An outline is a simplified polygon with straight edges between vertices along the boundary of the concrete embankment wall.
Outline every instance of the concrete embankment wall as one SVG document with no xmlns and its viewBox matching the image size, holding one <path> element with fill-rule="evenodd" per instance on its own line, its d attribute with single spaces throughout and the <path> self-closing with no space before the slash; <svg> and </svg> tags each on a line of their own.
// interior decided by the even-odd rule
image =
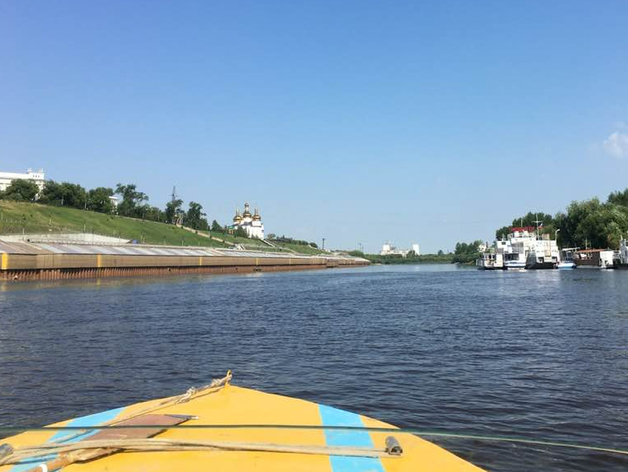
<svg viewBox="0 0 628 472">
<path fill-rule="evenodd" d="M 349 266 L 368 265 L 367 260 L 345 256 L 331 255 L 315 256 L 205 248 L 132 245 L 104 246 L 94 245 L 29 243 L 0 241 L 0 280 L 44 280 L 123 276 L 162 275 L 192 273 L 245 273 L 249 272 L 315 269 Z"/>
</svg>

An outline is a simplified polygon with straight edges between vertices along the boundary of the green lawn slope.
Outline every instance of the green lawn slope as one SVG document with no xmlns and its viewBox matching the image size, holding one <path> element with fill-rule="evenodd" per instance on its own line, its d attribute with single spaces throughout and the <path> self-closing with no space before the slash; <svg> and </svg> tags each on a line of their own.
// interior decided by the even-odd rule
<svg viewBox="0 0 628 472">
<path fill-rule="evenodd" d="M 257 239 L 243 238 L 216 232 L 198 232 L 168 224 L 69 208 L 0 200 L 0 234 L 74 233 L 86 232 L 138 241 L 149 244 L 221 247 L 233 247 L 238 244 L 247 249 L 256 250 L 290 252 L 306 254 L 319 254 L 323 252 L 311 247 L 294 244 L 274 243 L 275 248 Z"/>
<path fill-rule="evenodd" d="M 84 232 L 116 237 L 152 244 L 224 247 L 228 245 L 196 234 L 181 228 L 162 223 L 69 208 L 8 201 L 0 201 L 0 234 L 39 233 L 71 233 Z"/>
</svg>

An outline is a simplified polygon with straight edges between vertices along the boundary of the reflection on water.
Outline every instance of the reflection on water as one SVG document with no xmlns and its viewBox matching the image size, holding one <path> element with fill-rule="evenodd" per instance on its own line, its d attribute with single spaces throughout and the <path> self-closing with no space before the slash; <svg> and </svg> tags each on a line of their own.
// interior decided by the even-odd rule
<svg viewBox="0 0 628 472">
<path fill-rule="evenodd" d="M 431 431 L 450 431 L 484 435 L 520 436 L 628 449 L 628 374 L 628 271 L 558 271 L 484 272 L 447 265 L 391 266 L 292 273 L 111 279 L 0 284 L 0 423 L 22 425 L 44 424 L 149 398 L 179 393 L 233 368 L 238 384 L 321 402 L 374 416 L 397 425 Z M 493 471 L 564 470 L 627 470 L 626 458 L 595 452 L 456 439 L 431 438 L 436 442 Z"/>
</svg>

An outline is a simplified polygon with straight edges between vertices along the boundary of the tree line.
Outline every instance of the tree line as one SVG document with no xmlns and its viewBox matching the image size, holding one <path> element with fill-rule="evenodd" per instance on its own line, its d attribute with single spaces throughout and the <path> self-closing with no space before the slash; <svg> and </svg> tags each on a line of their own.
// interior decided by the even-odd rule
<svg viewBox="0 0 628 472">
<path fill-rule="evenodd" d="M 477 240 L 470 243 L 463 242 L 459 242 L 456 244 L 454 253 L 452 258 L 452 262 L 457 263 L 462 263 L 467 264 L 475 261 L 480 255 L 480 247 L 482 244 L 482 240 Z"/>
<path fill-rule="evenodd" d="M 35 202 L 46 205 L 61 206 L 109 214 L 114 213 L 123 216 L 173 224 L 183 225 L 198 230 L 210 230 L 223 233 L 225 229 L 215 220 L 209 224 L 201 204 L 193 201 L 189 202 L 187 211 L 183 209 L 183 199 L 172 199 L 163 210 L 158 207 L 149 204 L 149 198 L 145 193 L 138 190 L 136 184 L 117 184 L 116 188 L 100 187 L 88 190 L 80 185 L 67 182 L 46 181 L 41 192 L 35 181 L 18 179 L 13 181 L 0 195 L 0 199 L 25 202 Z M 118 195 L 120 201 L 117 206 L 113 203 L 111 197 Z M 246 232 L 242 231 L 241 236 L 247 237 Z"/>
<path fill-rule="evenodd" d="M 620 240 L 625 237 L 628 232 L 628 188 L 623 191 L 612 192 L 604 202 L 597 198 L 580 201 L 573 201 L 564 211 L 553 215 L 541 212 L 537 213 L 530 212 L 526 215 L 513 220 L 512 227 L 539 227 L 539 233 L 557 237 L 557 244 L 562 247 L 618 248 Z M 511 225 L 496 229 L 496 235 L 498 239 L 505 238 L 511 229 Z"/>
</svg>

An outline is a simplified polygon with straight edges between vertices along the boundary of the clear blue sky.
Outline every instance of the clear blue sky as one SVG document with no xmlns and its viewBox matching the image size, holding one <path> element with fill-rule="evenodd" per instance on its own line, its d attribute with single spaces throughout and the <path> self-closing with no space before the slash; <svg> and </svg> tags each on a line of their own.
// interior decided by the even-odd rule
<svg viewBox="0 0 628 472">
<path fill-rule="evenodd" d="M 402 247 L 418 241 L 425 252 L 452 248 L 457 240 L 492 239 L 494 230 L 529 210 L 557 212 L 572 200 L 605 195 L 628 186 L 628 11 L 627 1 L 436 1 L 432 2 L 326 1 L 58 1 L 0 0 L 0 169 L 15 171 L 43 167 L 51 179 L 76 182 L 89 187 L 131 182 L 150 195 L 151 203 L 163 206 L 175 184 L 182 199 L 202 202 L 211 220 L 230 221 L 235 207 L 246 201 L 260 207 L 267 231 L 320 242 L 324 236 L 331 247 L 356 248 L 359 242 L 372 252 L 388 239 Z"/>
</svg>

